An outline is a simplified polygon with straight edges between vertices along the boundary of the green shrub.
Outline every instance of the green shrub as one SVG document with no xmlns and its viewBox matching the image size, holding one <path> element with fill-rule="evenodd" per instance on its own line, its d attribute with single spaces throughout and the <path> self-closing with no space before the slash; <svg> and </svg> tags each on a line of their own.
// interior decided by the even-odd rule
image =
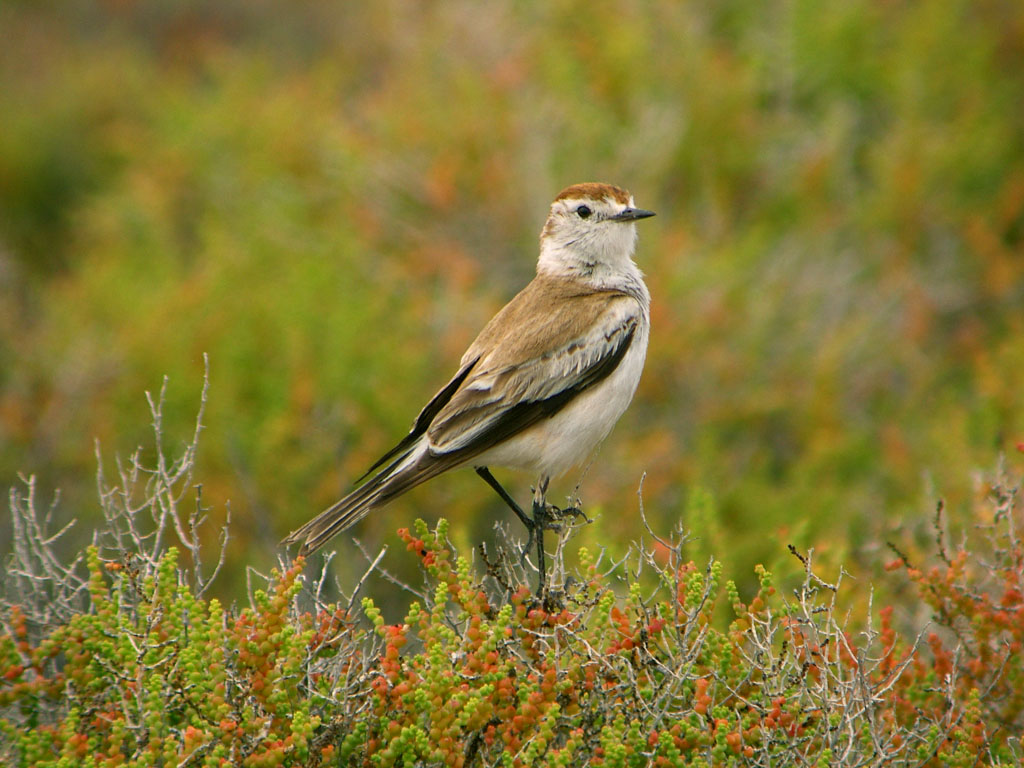
<svg viewBox="0 0 1024 768">
<path fill-rule="evenodd" d="M 541 599 L 526 586 L 527 568 L 510 541 L 493 553 L 481 547 L 475 561 L 454 551 L 443 519 L 432 531 L 422 521 L 398 534 L 423 574 L 403 619 L 390 624 L 369 596 L 356 603 L 365 578 L 339 600 L 327 601 L 327 569 L 312 575 L 301 558 L 264 577 L 250 572 L 250 605 L 228 607 L 205 595 L 220 566 L 205 567 L 197 535 L 206 514 L 191 475 L 199 430 L 176 461 L 163 456 L 159 399 L 152 405 L 158 443 L 153 467 L 136 455 L 119 469 L 119 485 L 99 484 L 107 524 L 77 561 L 62 565 L 52 553 L 54 539 L 37 507 L 33 480 L 10 494 L 16 546 L 0 616 L 0 759 L 17 766 L 566 765 L 648 766 L 889 765 L 954 766 L 1016 764 L 1024 718 L 1021 672 L 1022 602 L 1019 484 L 1000 478 L 975 512 L 986 525 L 974 555 L 966 544 L 949 552 L 939 536 L 939 567 L 906 570 L 918 594 L 903 607 L 924 603 L 935 613 L 936 631 L 914 635 L 898 629 L 893 605 L 851 611 L 872 593 L 844 576 L 830 584 L 817 573 L 810 554 L 794 551 L 798 586 L 790 595 L 777 589 L 769 572 L 757 568 L 757 593 L 745 600 L 718 559 L 701 566 L 683 557 L 684 536 L 657 537 L 619 561 L 580 549 L 578 569 L 568 570 L 565 555 L 574 530 L 566 526 L 554 549 L 551 588 Z"/>
<path fill-rule="evenodd" d="M 241 598 L 246 564 L 269 570 L 275 541 L 331 502 L 406 430 L 417 409 L 450 376 L 474 333 L 531 276 L 548 200 L 568 183 L 599 178 L 626 186 L 659 215 L 642 234 L 637 257 L 654 290 L 652 342 L 639 396 L 583 485 L 589 508 L 626 509 L 642 471 L 653 522 L 670 529 L 695 485 L 713 489 L 724 530 L 757 530 L 761 535 L 732 537 L 729 560 L 745 590 L 757 562 L 773 567 L 786 542 L 817 549 L 819 563 L 853 562 L 873 540 L 887 537 L 922 493 L 921 472 L 939 473 L 952 506 L 969 495 L 969 472 L 1024 438 L 1024 6 L 1015 0 L 605 1 L 446 3 L 69 1 L 0 3 L 0 486 L 15 484 L 17 470 L 36 473 L 94 527 L 91 441 L 133 446 L 146 438 L 135 394 L 166 372 L 180 383 L 200 380 L 203 351 L 216 360 L 217 412 L 204 437 L 202 474 L 209 499 L 232 499 L 249 524 L 235 527 L 219 592 Z M 456 538 L 482 539 L 498 507 L 476 477 L 455 475 L 396 503 L 394 516 L 370 516 L 359 525 L 365 542 L 385 541 L 397 523 L 443 509 Z M 580 535 L 589 546 L 634 537 L 629 515 L 606 515 Z M 169 427 L 182 430 L 192 417 L 190 396 L 172 392 L 165 416 Z"/>
</svg>

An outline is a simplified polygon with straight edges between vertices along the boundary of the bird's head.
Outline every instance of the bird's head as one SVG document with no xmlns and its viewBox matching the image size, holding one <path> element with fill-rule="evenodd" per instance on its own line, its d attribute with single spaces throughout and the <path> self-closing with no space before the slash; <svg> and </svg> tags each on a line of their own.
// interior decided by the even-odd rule
<svg viewBox="0 0 1024 768">
<path fill-rule="evenodd" d="M 632 195 L 619 187 L 601 183 L 585 183 L 567 187 L 554 200 L 540 238 L 540 258 L 537 271 L 558 275 L 585 275 L 624 272 L 634 267 L 631 260 L 637 237 L 635 221 L 655 215 L 652 211 L 635 208 Z"/>
</svg>

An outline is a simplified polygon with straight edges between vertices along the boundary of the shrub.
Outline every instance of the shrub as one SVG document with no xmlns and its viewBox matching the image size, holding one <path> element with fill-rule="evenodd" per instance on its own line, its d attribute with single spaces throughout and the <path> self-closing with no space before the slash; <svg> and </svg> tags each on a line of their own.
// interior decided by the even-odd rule
<svg viewBox="0 0 1024 768">
<path fill-rule="evenodd" d="M 861 627 L 848 618 L 850 601 L 871 597 L 843 576 L 830 584 L 817 573 L 810 553 L 794 552 L 799 584 L 789 595 L 777 589 L 770 573 L 759 567 L 757 594 L 744 600 L 718 559 L 700 565 L 682 557 L 685 536 L 656 537 L 618 562 L 580 549 L 578 569 L 566 566 L 571 527 L 558 535 L 550 592 L 540 598 L 525 585 L 527 573 L 509 538 L 500 550 L 460 556 L 449 541 L 444 520 L 432 530 L 422 521 L 398 534 L 421 568 L 422 580 L 401 622 L 389 623 L 369 596 L 356 605 L 365 577 L 337 601 L 327 601 L 327 564 L 315 575 L 300 557 L 264 577 L 252 572 L 249 606 L 225 606 L 206 594 L 219 565 L 203 566 L 200 543 L 205 511 L 192 471 L 200 428 L 175 462 L 163 455 L 159 398 L 152 402 L 157 447 L 153 467 L 134 455 L 112 486 L 100 475 L 99 498 L 108 523 L 78 560 L 62 565 L 53 554 L 46 515 L 39 515 L 33 480 L 10 494 L 16 546 L 0 616 L 0 758 L 10 766 L 551 765 L 661 766 L 878 765 L 955 766 L 1014 764 L 1021 758 L 1022 702 L 1020 512 L 1016 484 L 1002 474 L 978 511 L 989 510 L 977 555 L 964 544 L 949 552 L 939 536 L 938 566 L 927 570 L 896 561 L 935 615 L 936 631 L 909 636 L 897 630 L 893 606 L 867 607 Z"/>
</svg>

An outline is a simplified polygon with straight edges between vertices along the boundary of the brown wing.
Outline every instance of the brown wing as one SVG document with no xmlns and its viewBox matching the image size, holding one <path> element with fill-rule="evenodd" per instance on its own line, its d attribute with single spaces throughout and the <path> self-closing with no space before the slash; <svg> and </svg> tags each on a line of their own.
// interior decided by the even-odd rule
<svg viewBox="0 0 1024 768">
<path fill-rule="evenodd" d="M 478 453 L 562 409 L 571 399 L 608 376 L 618 365 L 632 341 L 641 316 L 637 300 L 618 292 L 592 292 L 559 297 L 557 312 L 532 312 L 530 321 L 503 324 L 509 333 L 485 339 L 486 330 L 470 350 L 476 362 L 460 386 L 435 416 L 427 431 L 432 455 Z"/>
</svg>

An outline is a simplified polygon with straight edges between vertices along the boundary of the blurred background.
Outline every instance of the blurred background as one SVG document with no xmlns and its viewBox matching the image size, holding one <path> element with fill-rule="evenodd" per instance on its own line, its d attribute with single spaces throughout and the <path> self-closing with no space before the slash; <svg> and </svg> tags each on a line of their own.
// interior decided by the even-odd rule
<svg viewBox="0 0 1024 768">
<path fill-rule="evenodd" d="M 282 536 L 341 495 L 372 461 L 401 437 L 487 319 L 531 278 L 546 208 L 562 186 L 592 179 L 624 186 L 659 217 L 642 224 L 638 257 L 654 296 L 650 357 L 637 398 L 585 477 L 579 494 L 594 522 L 580 540 L 619 555 L 640 533 L 638 486 L 651 524 L 663 531 L 681 519 L 696 533 L 693 555 L 725 557 L 732 578 L 750 579 L 752 564 L 779 562 L 790 542 L 860 573 L 878 569 L 889 537 L 928 538 L 931 532 L 899 530 L 943 495 L 950 506 L 970 504 L 973 473 L 1005 456 L 1020 465 L 1024 426 L 1024 5 L 1016 0 L 882 0 L 427 2 L 38 0 L 0 3 L 0 486 L 18 485 L 18 472 L 37 475 L 43 502 L 61 488 L 56 520 L 78 518 L 81 541 L 97 521 L 95 438 L 107 462 L 152 444 L 146 396 L 169 377 L 164 430 L 172 450 L 190 439 L 208 352 L 212 380 L 197 475 L 216 521 L 230 500 L 234 520 L 224 592 L 242 591 L 245 565 L 268 568 Z M 468 470 L 437 479 L 367 520 L 353 532 L 373 551 L 416 517 L 448 519 L 465 546 L 491 538 L 493 521 L 511 518 L 492 492 Z M 365 563 L 347 534 L 335 540 L 341 583 L 353 583 Z M 524 501 L 534 479 L 498 470 L 497 476 Z M 552 500 L 571 494 L 578 476 L 555 485 Z M 400 572 L 409 565 L 393 551 L 385 561 Z"/>
</svg>

